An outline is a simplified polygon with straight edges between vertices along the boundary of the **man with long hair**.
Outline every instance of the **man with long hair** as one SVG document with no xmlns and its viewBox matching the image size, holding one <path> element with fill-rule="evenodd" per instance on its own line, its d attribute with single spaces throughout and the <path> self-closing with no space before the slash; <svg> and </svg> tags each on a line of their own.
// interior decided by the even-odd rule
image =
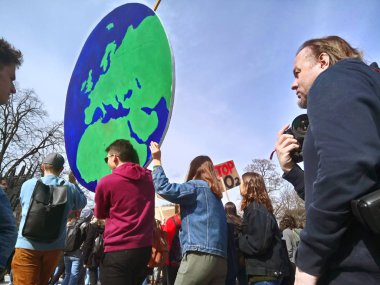
<svg viewBox="0 0 380 285">
<path fill-rule="evenodd" d="M 380 182 L 380 74 L 376 64 L 369 66 L 363 62 L 362 54 L 343 39 L 337 36 L 307 40 L 299 49 L 295 59 L 293 72 L 295 79 L 291 86 L 299 99 L 298 103 L 301 108 L 307 108 L 310 123 L 303 147 L 304 164 L 305 174 L 292 160 L 290 154 L 299 147 L 293 136 L 284 133 L 286 126 L 279 133 L 276 144 L 276 150 L 280 165 L 284 172 L 284 178 L 291 182 L 296 189 L 305 189 L 306 225 L 301 234 L 296 260 L 297 269 L 295 285 L 334 284 L 359 284 L 363 282 L 370 285 L 380 284 L 380 244 L 378 238 L 366 228 L 355 218 L 351 209 L 351 201 L 379 188 Z"/>
</svg>

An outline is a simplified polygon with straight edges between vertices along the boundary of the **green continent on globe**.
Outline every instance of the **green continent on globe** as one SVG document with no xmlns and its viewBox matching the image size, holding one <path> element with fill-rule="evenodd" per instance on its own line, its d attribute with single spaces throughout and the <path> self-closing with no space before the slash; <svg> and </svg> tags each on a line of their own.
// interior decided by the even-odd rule
<svg viewBox="0 0 380 285">
<path fill-rule="evenodd" d="M 115 42 L 109 42 L 105 48 L 103 57 L 99 65 L 105 73 L 100 75 L 99 79 L 94 85 L 92 70 L 88 70 L 88 79 L 82 83 L 81 89 L 87 91 L 90 104 L 85 110 L 85 124 L 88 126 L 82 136 L 78 145 L 77 158 L 76 162 L 82 178 L 87 182 L 96 181 L 111 172 L 104 162 L 105 148 L 114 141 L 121 138 L 130 140 L 138 154 L 140 165 L 146 162 L 148 151 L 147 139 L 157 128 L 159 123 L 167 123 L 158 121 L 158 117 L 154 109 L 162 98 L 165 99 L 167 111 L 169 110 L 172 92 L 172 60 L 170 48 L 163 28 L 157 16 L 148 16 L 135 29 L 130 25 L 121 43 L 118 47 Z M 139 142 L 131 136 L 131 131 L 138 136 Z M 113 110 L 111 115 L 108 110 Z"/>
</svg>

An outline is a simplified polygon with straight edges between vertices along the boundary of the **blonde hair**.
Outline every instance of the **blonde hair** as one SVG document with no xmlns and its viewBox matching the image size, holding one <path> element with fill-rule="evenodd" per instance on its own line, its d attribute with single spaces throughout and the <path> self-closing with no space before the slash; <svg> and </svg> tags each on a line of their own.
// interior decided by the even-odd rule
<svg viewBox="0 0 380 285">
<path fill-rule="evenodd" d="M 329 56 L 330 60 L 330 64 L 331 66 L 343 59 L 350 58 L 355 58 L 363 61 L 363 56 L 362 52 L 357 49 L 353 48 L 347 41 L 338 36 L 327 36 L 327 37 L 311 39 L 303 43 L 298 49 L 297 54 L 302 50 L 307 47 L 311 49 L 314 60 L 318 58 L 320 54 L 325 53 Z"/>
</svg>

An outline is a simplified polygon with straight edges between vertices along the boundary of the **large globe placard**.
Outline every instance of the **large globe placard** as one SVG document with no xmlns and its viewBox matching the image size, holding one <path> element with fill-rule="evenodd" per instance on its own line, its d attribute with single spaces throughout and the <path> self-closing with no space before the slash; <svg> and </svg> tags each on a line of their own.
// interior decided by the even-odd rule
<svg viewBox="0 0 380 285">
<path fill-rule="evenodd" d="M 127 139 L 132 143 L 138 154 L 140 165 L 147 166 L 151 158 L 149 147 L 150 141 L 162 142 L 169 124 L 174 97 L 174 63 L 169 43 L 163 27 L 154 11 L 142 4 L 132 3 L 118 7 L 101 20 L 85 42 L 72 74 L 67 94 L 64 123 L 65 143 L 69 164 L 76 178 L 85 188 L 94 191 L 98 180 L 111 172 L 108 166 L 103 160 L 106 155 L 105 148 L 117 139 Z"/>
</svg>

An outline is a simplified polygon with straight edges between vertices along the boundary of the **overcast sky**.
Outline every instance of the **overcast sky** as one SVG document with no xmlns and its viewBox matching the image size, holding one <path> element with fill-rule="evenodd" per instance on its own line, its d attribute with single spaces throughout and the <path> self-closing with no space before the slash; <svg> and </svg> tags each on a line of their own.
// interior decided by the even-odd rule
<svg viewBox="0 0 380 285">
<path fill-rule="evenodd" d="M 293 59 L 298 46 L 307 39 L 334 34 L 341 36 L 363 51 L 368 62 L 380 61 L 380 16 L 380 0 L 264 0 L 260 1 L 246 0 L 162 0 L 157 12 L 166 30 L 175 57 L 176 86 L 173 112 L 169 128 L 162 146 L 164 168 L 172 181 L 182 181 L 186 174 L 190 160 L 200 154 L 209 155 L 216 164 L 233 159 L 239 173 L 255 158 L 268 158 L 279 129 L 303 111 L 297 107 L 295 94 L 290 89 Z M 33 88 L 44 103 L 52 120 L 63 121 L 66 94 L 72 71 L 85 41 L 98 22 L 112 10 L 129 1 L 105 0 L 0 0 L 0 34 L 24 53 L 24 63 L 16 74 L 19 88 Z M 135 1 L 154 7 L 155 0 Z"/>
</svg>

